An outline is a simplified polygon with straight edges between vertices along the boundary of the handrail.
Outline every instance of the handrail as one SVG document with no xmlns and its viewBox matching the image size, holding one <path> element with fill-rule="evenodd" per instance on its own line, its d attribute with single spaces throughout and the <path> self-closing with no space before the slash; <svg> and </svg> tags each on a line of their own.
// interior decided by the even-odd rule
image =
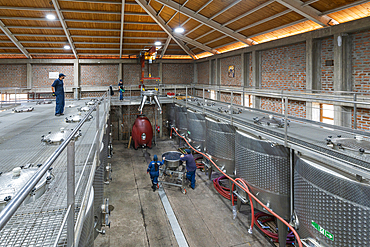
<svg viewBox="0 0 370 247">
<path fill-rule="evenodd" d="M 45 163 L 27 182 L 19 191 L 15 196 L 6 206 L 0 213 L 0 230 L 3 228 L 23 202 L 44 175 L 55 161 L 84 124 L 88 118 L 96 108 L 96 104 L 95 104 L 69 135 L 60 145 L 49 158 Z"/>
</svg>

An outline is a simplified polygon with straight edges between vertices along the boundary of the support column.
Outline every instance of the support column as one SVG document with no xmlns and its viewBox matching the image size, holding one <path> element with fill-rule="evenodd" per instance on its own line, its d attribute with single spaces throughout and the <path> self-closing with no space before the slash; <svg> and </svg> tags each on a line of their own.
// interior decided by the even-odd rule
<svg viewBox="0 0 370 247">
<path fill-rule="evenodd" d="M 164 84 L 163 79 L 163 64 L 161 60 L 159 63 L 159 75 L 161 82 L 161 84 Z"/>
<path fill-rule="evenodd" d="M 81 96 L 80 79 L 80 67 L 79 60 L 75 60 L 74 65 L 74 87 L 73 85 L 74 93 L 74 98 L 75 100 L 79 100 Z"/>
<path fill-rule="evenodd" d="M 212 60 L 209 60 L 209 82 L 208 83 L 209 85 L 212 84 L 212 76 L 213 72 L 212 67 Z"/>
<path fill-rule="evenodd" d="M 215 62 L 215 71 L 216 79 L 215 83 L 218 87 L 219 89 L 221 86 L 221 82 L 222 84 L 221 77 L 221 59 L 216 59 Z M 217 100 L 221 101 L 221 93 L 222 92 L 218 91 L 219 92 L 218 94 L 216 90 L 215 94 L 216 93 Z"/>
<path fill-rule="evenodd" d="M 194 72 L 193 75 L 194 73 L 193 84 L 198 84 L 198 68 L 197 63 L 194 63 L 194 68 L 193 66 L 194 70 Z"/>
<path fill-rule="evenodd" d="M 69 246 L 73 246 L 74 244 L 74 227 L 75 205 L 75 143 L 72 139 L 68 145 L 67 148 L 67 206 L 71 208 L 68 214 L 67 223 L 67 245 Z"/>
<path fill-rule="evenodd" d="M 349 34 L 334 34 L 334 78 L 333 85 L 335 91 L 346 91 L 351 90 L 351 42 Z M 350 108 L 337 105 L 334 105 L 334 124 L 341 126 L 351 127 L 351 112 Z"/>
<path fill-rule="evenodd" d="M 159 114 L 158 124 L 160 128 L 160 138 L 163 138 L 163 113 L 161 114 Z M 163 106 L 161 103 L 161 107 L 163 110 Z"/>
<path fill-rule="evenodd" d="M 120 79 L 121 80 L 122 79 L 123 81 L 123 67 L 122 63 L 119 63 L 118 66 L 119 66 L 118 71 L 118 76 L 117 85 Z M 116 85 L 112 85 L 115 86 L 116 86 Z"/>
<path fill-rule="evenodd" d="M 252 51 L 252 87 L 256 89 L 259 89 L 261 84 L 261 75 L 262 71 L 261 66 L 261 52 L 259 51 Z M 259 109 L 260 107 L 260 101 L 261 103 L 260 97 L 256 96 L 253 96 L 253 107 Z"/>
<path fill-rule="evenodd" d="M 32 69 L 32 65 L 31 63 L 27 63 L 27 89 L 32 89 L 33 87 L 33 77 L 32 79 L 33 74 Z"/>
<path fill-rule="evenodd" d="M 306 89 L 308 93 L 315 93 L 319 92 L 313 90 L 321 90 L 321 76 L 320 78 L 321 72 L 321 40 L 307 39 L 306 42 Z M 306 102 L 306 119 L 312 119 L 312 102 Z"/>
<path fill-rule="evenodd" d="M 247 53 L 242 53 L 241 56 L 241 84 L 243 91 L 247 88 L 249 87 L 249 54 Z M 241 96 L 242 98 L 242 102 L 241 100 L 242 106 L 245 106 L 245 93 L 243 92 Z"/>
</svg>

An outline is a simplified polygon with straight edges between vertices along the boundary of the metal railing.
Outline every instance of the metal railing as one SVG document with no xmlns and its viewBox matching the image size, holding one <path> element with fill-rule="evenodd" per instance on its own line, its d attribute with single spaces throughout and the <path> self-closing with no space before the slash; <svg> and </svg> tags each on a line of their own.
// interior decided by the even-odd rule
<svg viewBox="0 0 370 247">
<path fill-rule="evenodd" d="M 0 230 L 2 230 L 21 205 L 26 198 L 33 190 L 40 180 L 54 163 L 61 155 L 66 148 L 67 150 L 67 198 L 66 213 L 64 217 L 57 236 L 55 240 L 54 246 L 57 246 L 66 223 L 67 225 L 67 246 L 78 246 L 87 207 L 94 177 L 96 167 L 99 163 L 100 142 L 102 142 L 103 134 L 102 128 L 105 128 L 105 122 L 109 116 L 110 102 L 110 94 L 106 92 L 100 99 L 103 106 L 103 116 L 99 118 L 99 104 L 98 102 L 93 105 L 84 117 L 71 132 L 69 135 L 59 146 L 40 168 L 27 182 L 10 201 L 0 213 Z M 75 144 L 74 137 L 79 132 L 83 125 L 87 122 L 93 111 L 96 111 L 96 115 L 95 119 L 96 123 L 96 128 L 93 142 L 91 144 L 90 149 L 79 177 L 76 185 L 75 180 Z M 82 187 L 82 200 L 75 224 L 75 197 L 81 185 L 81 180 L 88 163 L 88 158 L 93 154 L 94 156 L 94 161 L 88 176 L 88 181 L 84 189 Z"/>
</svg>

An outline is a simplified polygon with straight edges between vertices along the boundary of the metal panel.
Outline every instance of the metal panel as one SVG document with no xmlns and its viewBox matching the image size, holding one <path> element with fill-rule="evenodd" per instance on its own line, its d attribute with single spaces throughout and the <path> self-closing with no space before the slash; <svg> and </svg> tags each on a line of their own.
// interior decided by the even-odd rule
<svg viewBox="0 0 370 247">
<path fill-rule="evenodd" d="M 175 104 L 167 104 L 168 109 L 167 112 L 167 117 L 169 125 L 170 128 L 172 126 L 170 125 L 176 126 L 176 109 Z"/>
<path fill-rule="evenodd" d="M 88 208 L 85 215 L 85 218 L 79 243 L 79 245 L 77 246 L 83 247 L 87 247 L 94 246 L 94 209 L 93 204 L 94 194 L 94 190 L 92 189 L 90 193 L 89 201 L 88 204 Z"/>
<path fill-rule="evenodd" d="M 294 183 L 294 201 L 295 209 L 299 223 L 299 228 L 298 232 L 301 238 L 312 238 L 320 242 L 320 245 L 334 247 L 370 246 L 370 240 L 369 236 L 370 232 L 370 185 L 366 182 L 359 182 L 313 162 L 299 158 L 295 158 Z M 333 241 L 326 237 L 312 226 L 312 221 L 318 224 L 323 229 L 322 232 L 327 232 L 333 235 Z"/>
<path fill-rule="evenodd" d="M 221 122 L 215 121 L 209 118 L 206 118 L 206 148 L 207 152 L 211 157 L 214 162 L 228 174 L 235 175 L 235 129 L 232 125 Z"/>
<path fill-rule="evenodd" d="M 200 113 L 197 113 L 193 111 L 189 110 L 187 110 L 187 115 L 188 133 L 189 137 L 191 140 L 195 148 L 200 151 L 203 151 L 205 146 L 206 132 L 206 126 L 205 115 Z"/>
<path fill-rule="evenodd" d="M 290 175 L 290 168 L 289 149 L 283 146 L 277 145 L 273 145 L 269 142 L 265 140 L 259 140 L 237 130 L 235 144 L 236 148 L 235 155 L 236 176 L 242 178 L 250 185 L 251 190 L 263 203 L 267 205 L 275 212 L 286 219 L 290 219 Z M 262 209 L 259 204 L 255 204 L 256 208 Z"/>
</svg>

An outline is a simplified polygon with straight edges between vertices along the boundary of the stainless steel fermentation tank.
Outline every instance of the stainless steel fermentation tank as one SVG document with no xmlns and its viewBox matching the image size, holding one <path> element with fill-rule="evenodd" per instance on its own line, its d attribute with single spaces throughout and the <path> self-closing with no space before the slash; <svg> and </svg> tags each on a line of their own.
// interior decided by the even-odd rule
<svg viewBox="0 0 370 247">
<path fill-rule="evenodd" d="M 172 128 L 172 126 L 176 126 L 176 108 L 174 103 L 170 103 L 172 104 L 167 104 L 167 127 Z"/>
<path fill-rule="evenodd" d="M 217 165 L 222 170 L 226 173 L 231 176 L 235 176 L 235 127 L 229 124 L 221 122 L 216 121 L 207 117 L 206 118 L 206 152 Z"/>
<path fill-rule="evenodd" d="M 191 142 L 192 146 L 198 150 L 199 151 L 204 151 L 206 135 L 206 124 L 205 115 L 200 113 L 198 113 L 188 109 L 187 114 L 188 136 Z"/>
<path fill-rule="evenodd" d="M 181 135 L 185 136 L 187 132 L 188 128 L 187 119 L 187 111 L 186 107 L 182 107 L 182 106 L 176 104 L 175 107 L 176 121 L 175 119 L 176 128 L 178 129 L 178 133 Z"/>
<path fill-rule="evenodd" d="M 370 186 L 369 182 L 365 180 L 361 182 L 357 181 L 354 175 L 337 172 L 331 169 L 326 168 L 325 164 L 321 164 L 297 157 L 295 158 L 294 179 L 294 207 L 297 220 L 296 227 L 301 238 L 304 239 L 306 246 L 337 247 L 360 247 L 370 246 Z"/>
<path fill-rule="evenodd" d="M 272 143 L 266 140 L 261 140 L 257 139 L 252 136 L 240 131 L 236 131 L 235 152 L 235 158 L 236 176 L 245 180 L 249 186 L 252 193 L 261 201 L 280 216 L 289 221 L 290 217 L 290 154 L 289 149 L 283 146 Z M 280 246 L 285 246 L 285 242 L 287 235 L 287 228 L 282 222 L 278 220 Z M 267 211 L 259 204 L 254 202 L 254 207 L 262 211 Z"/>
</svg>

